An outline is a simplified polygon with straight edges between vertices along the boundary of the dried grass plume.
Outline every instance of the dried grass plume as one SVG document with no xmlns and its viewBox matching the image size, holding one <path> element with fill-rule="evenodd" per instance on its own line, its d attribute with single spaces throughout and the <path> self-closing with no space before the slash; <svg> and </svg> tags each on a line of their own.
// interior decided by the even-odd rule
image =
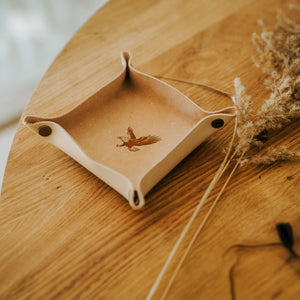
<svg viewBox="0 0 300 300">
<path fill-rule="evenodd" d="M 273 31 L 268 31 L 263 22 L 259 20 L 259 24 L 262 30 L 260 34 L 253 33 L 253 42 L 257 50 L 257 55 L 254 57 L 255 65 L 260 68 L 266 77 L 264 84 L 270 93 L 268 98 L 265 99 L 260 109 L 254 113 L 251 102 L 251 96 L 247 95 L 244 87 L 241 83 L 239 77 L 234 80 L 238 124 L 237 129 L 237 140 L 235 146 L 235 150 L 238 157 L 245 154 L 254 149 L 258 150 L 262 148 L 268 136 L 268 133 L 279 129 L 290 122 L 299 118 L 300 114 L 300 26 L 288 18 L 280 11 L 277 19 L 277 23 Z M 264 156 L 256 154 L 251 158 L 243 159 L 242 164 L 249 162 L 257 164 L 269 164 L 278 160 L 299 160 L 300 152 L 290 150 L 284 147 L 270 149 Z"/>
</svg>

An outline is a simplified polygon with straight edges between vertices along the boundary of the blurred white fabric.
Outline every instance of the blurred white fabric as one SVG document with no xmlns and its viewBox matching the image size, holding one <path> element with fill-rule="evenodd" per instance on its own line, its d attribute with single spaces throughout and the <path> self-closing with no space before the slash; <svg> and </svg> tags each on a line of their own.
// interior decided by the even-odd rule
<svg viewBox="0 0 300 300">
<path fill-rule="evenodd" d="M 76 31 L 95 11 L 105 4 L 109 0 L 0 0 L 0 153 L 0 186 L 1 188 L 4 168 L 10 146 L 14 133 L 15 125 L 1 131 L 1 126 L 5 125 L 20 116 L 26 104 L 29 100 L 37 84 L 55 57 Z"/>
<path fill-rule="evenodd" d="M 10 148 L 16 130 L 17 124 L 13 125 L 0 131 L 0 150 L 1 148 L 0 155 L 0 190 L 1 192 L 2 181 L 5 169 L 5 167 Z"/>
<path fill-rule="evenodd" d="M 107 1 L 105 0 L 1 0 L 0 3 L 0 110 L 0 125 L 19 115 L 28 101 L 35 87 L 44 73 L 55 57 L 70 38 L 76 31 L 89 17 L 93 13 Z"/>
</svg>

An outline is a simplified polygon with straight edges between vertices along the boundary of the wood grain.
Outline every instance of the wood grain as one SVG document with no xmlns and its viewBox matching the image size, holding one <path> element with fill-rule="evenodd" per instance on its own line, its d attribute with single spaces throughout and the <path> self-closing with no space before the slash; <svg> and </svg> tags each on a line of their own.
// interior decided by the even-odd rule
<svg viewBox="0 0 300 300">
<path fill-rule="evenodd" d="M 0 299 L 145 299 L 177 239 L 223 158 L 222 149 L 228 143 L 233 125 L 227 127 L 198 148 L 182 162 L 149 193 L 145 210 L 134 212 L 122 197 L 62 152 L 39 139 L 20 123 L 9 157 L 2 190 L 0 212 Z M 263 76 L 252 64 L 251 57 L 255 51 L 251 43 L 251 33 L 258 31 L 257 20 L 263 18 L 266 24 L 273 25 L 277 8 L 288 9 L 285 1 L 257 0 L 203 1 L 134 1 L 111 1 L 95 14 L 74 36 L 57 57 L 39 84 L 25 112 L 49 117 L 66 112 L 110 81 L 121 69 L 119 55 L 120 50 L 130 50 L 134 54 L 133 65 L 143 72 L 206 83 L 233 93 L 232 80 L 239 75 L 258 105 L 267 94 L 263 86 Z M 290 222 L 294 230 L 296 252 L 300 253 L 299 163 L 281 163 L 266 167 L 247 166 L 238 170 L 193 248 L 170 290 L 167 299 L 232 299 L 233 290 L 237 299 L 300 299 L 300 261 L 290 258 L 288 251 L 281 246 L 274 226 L 279 222 Z M 203 108 L 216 109 L 229 104 L 227 99 L 200 88 L 182 83 L 170 82 Z M 296 148 L 299 143 L 299 122 L 289 126 L 269 142 Z M 214 191 L 201 212 L 193 230 L 200 222 L 218 191 Z M 242 247 L 238 245 L 267 245 L 255 247 Z"/>
</svg>

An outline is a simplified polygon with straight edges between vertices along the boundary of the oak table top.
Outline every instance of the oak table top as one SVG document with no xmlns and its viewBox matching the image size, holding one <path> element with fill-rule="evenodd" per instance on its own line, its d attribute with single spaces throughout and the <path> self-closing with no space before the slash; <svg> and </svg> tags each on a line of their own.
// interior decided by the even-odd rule
<svg viewBox="0 0 300 300">
<path fill-rule="evenodd" d="M 147 195 L 145 209 L 134 212 L 124 198 L 61 151 L 43 141 L 20 122 L 10 153 L 3 183 L 0 207 L 0 299 L 145 299 L 180 234 L 224 157 L 222 150 L 229 142 L 234 124 L 227 126 L 190 154 Z M 267 94 L 263 85 L 263 74 L 252 64 L 251 56 L 256 52 L 251 42 L 251 33 L 260 31 L 256 21 L 261 18 L 269 26 L 274 25 L 277 8 L 288 9 L 285 1 L 274 0 L 186 1 L 173 0 L 157 1 L 112 0 L 92 16 L 79 30 L 57 56 L 37 87 L 24 113 L 52 117 L 66 112 L 107 84 L 121 69 L 119 52 L 128 49 L 133 53 L 133 66 L 145 73 L 205 83 L 233 94 L 233 79 L 238 76 L 258 105 Z M 299 163 L 277 163 L 267 167 L 246 166 L 237 171 L 193 247 L 167 295 L 167 299 L 300 299 L 300 261 L 291 258 L 287 250 L 280 245 L 275 226 L 277 222 L 290 222 L 294 230 L 296 252 L 300 253 Z M 231 104 L 227 98 L 201 88 L 178 82 L 168 81 L 200 106 L 208 110 L 220 109 Z M 291 124 L 279 134 L 278 144 L 292 146 L 299 144 L 299 125 Z M 193 228 L 197 227 L 205 215 L 224 180 L 223 178 L 204 206 Z M 154 298 L 159 300 L 160 288 Z"/>
</svg>

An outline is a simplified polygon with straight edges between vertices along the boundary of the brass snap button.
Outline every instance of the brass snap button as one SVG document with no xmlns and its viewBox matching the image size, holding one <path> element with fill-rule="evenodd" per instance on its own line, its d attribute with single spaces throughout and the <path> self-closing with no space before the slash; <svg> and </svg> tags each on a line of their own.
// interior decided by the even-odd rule
<svg viewBox="0 0 300 300">
<path fill-rule="evenodd" d="M 211 122 L 211 126 L 214 128 L 219 128 L 223 127 L 224 124 L 224 120 L 220 119 L 216 119 Z"/>
<path fill-rule="evenodd" d="M 40 125 L 38 132 L 40 136 L 46 137 L 51 135 L 52 131 L 51 127 L 46 125 L 42 125 L 41 127 Z"/>
</svg>

